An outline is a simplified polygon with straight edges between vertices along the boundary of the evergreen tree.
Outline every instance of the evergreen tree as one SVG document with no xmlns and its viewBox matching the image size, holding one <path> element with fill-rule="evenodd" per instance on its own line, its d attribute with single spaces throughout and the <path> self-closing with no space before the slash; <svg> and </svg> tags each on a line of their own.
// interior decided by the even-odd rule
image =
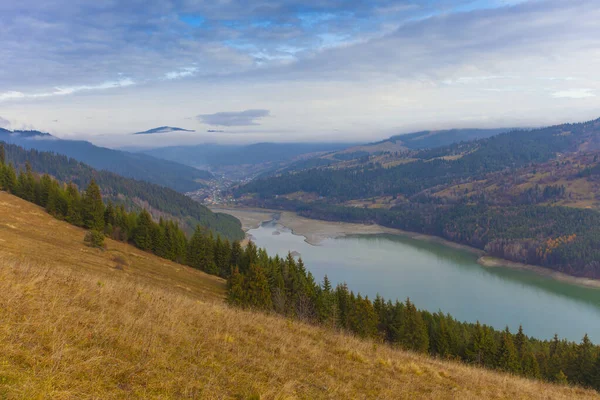
<svg viewBox="0 0 600 400">
<path fill-rule="evenodd" d="M 81 197 L 78 189 L 75 184 L 71 183 L 67 186 L 66 197 L 68 205 L 68 210 L 66 218 L 68 222 L 74 225 L 79 226 L 83 226 L 83 206 Z"/>
<path fill-rule="evenodd" d="M 595 373 L 595 357 L 593 345 L 586 333 L 577 349 L 575 361 L 574 370 L 578 372 L 572 376 L 575 382 L 583 386 L 592 386 L 594 383 Z"/>
<path fill-rule="evenodd" d="M 246 278 L 243 285 L 245 294 L 247 301 L 247 305 L 255 308 L 268 310 L 272 308 L 272 303 L 268 280 L 263 268 L 256 264 L 251 264 Z"/>
<path fill-rule="evenodd" d="M 513 339 L 508 327 L 507 326 L 504 332 L 503 331 L 498 352 L 496 366 L 500 369 L 509 372 L 514 373 L 518 373 L 520 370 L 520 364 L 518 360 L 517 352 L 514 345 Z"/>
<path fill-rule="evenodd" d="M 84 226 L 89 229 L 103 232 L 104 228 L 104 206 L 99 187 L 93 178 L 85 192 L 83 199 L 83 218 Z"/>
<path fill-rule="evenodd" d="M 152 218 L 148 211 L 147 212 L 144 208 L 140 213 L 137 218 L 137 225 L 133 234 L 133 239 L 136 246 L 142 250 L 146 251 L 150 251 L 153 247 L 152 234 L 152 229 L 153 223 Z"/>
<path fill-rule="evenodd" d="M 246 292 L 244 288 L 244 278 L 237 267 L 235 267 L 232 272 L 228 281 L 228 299 L 229 304 L 237 306 L 245 306 L 247 302 L 246 297 Z"/>
<path fill-rule="evenodd" d="M 5 151 L 4 144 L 0 143 L 0 167 L 2 167 L 5 165 L 6 161 L 6 156 Z"/>
<path fill-rule="evenodd" d="M 4 169 L 5 176 L 4 183 L 7 191 L 12 194 L 18 194 L 18 181 L 15 170 L 14 166 L 12 164 L 8 164 Z"/>
<path fill-rule="evenodd" d="M 416 308 L 407 297 L 404 315 L 400 336 L 400 342 L 405 348 L 420 352 L 427 352 L 429 347 L 429 341 L 428 332 L 420 312 Z"/>
</svg>

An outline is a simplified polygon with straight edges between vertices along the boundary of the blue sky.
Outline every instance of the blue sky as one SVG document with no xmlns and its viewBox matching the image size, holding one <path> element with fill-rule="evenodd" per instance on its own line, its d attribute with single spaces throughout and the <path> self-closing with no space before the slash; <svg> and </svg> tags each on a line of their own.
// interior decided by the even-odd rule
<svg viewBox="0 0 600 400">
<path fill-rule="evenodd" d="M 433 0 L 419 1 L 399 0 L 248 1 L 158 0 L 142 1 L 24 0 L 0 3 L 0 126 L 11 128 L 36 128 L 63 137 L 84 138 L 106 145 L 156 145 L 177 143 L 318 140 L 373 140 L 410 130 L 467 127 L 530 126 L 600 117 L 599 84 L 600 56 L 600 5 L 595 0 Z M 170 133 L 148 138 L 131 137 L 130 133 L 165 125 L 194 129 L 195 133 Z"/>
</svg>

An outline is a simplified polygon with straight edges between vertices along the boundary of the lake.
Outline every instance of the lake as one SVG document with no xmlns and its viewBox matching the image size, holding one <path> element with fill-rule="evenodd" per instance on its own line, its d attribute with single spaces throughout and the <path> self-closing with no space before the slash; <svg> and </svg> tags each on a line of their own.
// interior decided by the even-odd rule
<svg viewBox="0 0 600 400">
<path fill-rule="evenodd" d="M 531 272 L 504 268 L 485 268 L 477 263 L 477 256 L 467 251 L 452 248 L 439 244 L 390 234 L 372 235 L 359 235 L 333 239 L 326 239 L 316 246 L 306 243 L 303 236 L 294 235 L 290 230 L 273 221 L 248 231 L 257 246 L 265 248 L 271 256 L 277 254 L 283 257 L 290 251 L 297 251 L 301 256 L 307 268 L 320 283 L 326 274 L 334 284 L 346 282 L 351 290 L 373 298 L 378 293 L 386 299 L 399 299 L 403 301 L 408 297 L 420 308 L 435 312 L 440 310 L 462 321 L 481 322 L 502 330 L 507 324 L 513 333 L 521 323 L 526 334 L 542 339 L 550 339 L 556 332 L 562 338 L 579 342 L 586 332 L 595 343 L 600 343 L 600 289 L 581 287 L 557 281 Z"/>
</svg>

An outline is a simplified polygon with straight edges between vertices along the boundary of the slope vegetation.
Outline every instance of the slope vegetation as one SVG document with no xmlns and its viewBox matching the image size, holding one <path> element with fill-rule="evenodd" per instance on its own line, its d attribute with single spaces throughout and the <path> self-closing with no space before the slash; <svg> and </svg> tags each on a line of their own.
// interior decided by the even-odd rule
<svg viewBox="0 0 600 400">
<path fill-rule="evenodd" d="M 93 250 L 82 246 L 83 231 L 52 218 L 39 208 L 7 194 L 0 194 L 0 398 L 19 399 L 44 398 L 69 399 L 104 398 L 215 398 L 261 399 L 290 398 L 312 399 L 327 398 L 459 398 L 463 399 L 504 398 L 549 399 L 598 398 L 597 393 L 576 388 L 557 386 L 477 369 L 456 363 L 439 361 L 275 316 L 230 308 L 223 303 L 224 281 L 185 267 L 162 260 L 128 246 L 109 241 L 107 251 Z M 125 262 L 115 260 L 116 255 L 123 257 Z"/>
<path fill-rule="evenodd" d="M 68 157 L 47 152 L 40 152 L 36 150 L 27 150 L 15 145 L 4 145 L 7 161 L 22 169 L 28 162 L 36 173 L 46 173 L 65 183 L 73 182 L 80 188 L 86 188 L 93 178 L 102 188 L 104 198 L 134 209 L 146 208 L 157 220 L 160 216 L 179 221 L 190 232 L 199 224 L 217 234 L 230 239 L 242 239 L 244 235 L 239 221 L 229 215 L 213 213 L 206 207 L 186 196 L 171 189 L 147 182 L 130 179 L 107 171 L 98 171 L 85 164 Z"/>
</svg>

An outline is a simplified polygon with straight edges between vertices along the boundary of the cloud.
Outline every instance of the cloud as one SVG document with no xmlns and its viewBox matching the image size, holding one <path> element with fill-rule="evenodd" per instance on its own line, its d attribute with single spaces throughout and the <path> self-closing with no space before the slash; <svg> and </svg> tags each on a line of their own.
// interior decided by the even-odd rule
<svg viewBox="0 0 600 400">
<path fill-rule="evenodd" d="M 165 79 L 170 80 L 193 76 L 197 73 L 198 69 L 197 67 L 185 67 L 174 71 L 169 72 L 165 74 Z"/>
<path fill-rule="evenodd" d="M 270 111 L 263 109 L 252 109 L 238 112 L 219 112 L 212 114 L 202 114 L 197 116 L 198 121 L 208 125 L 219 126 L 250 126 L 261 125 L 255 121 L 264 118 L 270 116 Z"/>
<path fill-rule="evenodd" d="M 9 128 L 11 125 L 10 121 L 4 118 L 0 117 L 0 128 Z"/>
<path fill-rule="evenodd" d="M 26 93 L 14 91 L 11 91 L 0 93 L 0 101 L 30 98 L 43 98 L 55 96 L 63 96 L 86 91 L 93 91 L 120 88 L 135 85 L 135 82 L 129 78 L 124 78 L 112 81 L 108 81 L 94 85 L 83 85 L 75 86 L 55 87 L 52 91 L 33 93 Z"/>
<path fill-rule="evenodd" d="M 584 98 L 597 97 L 593 89 L 585 88 L 581 89 L 570 89 L 554 92 L 551 97 L 558 98 L 582 99 Z"/>
</svg>

